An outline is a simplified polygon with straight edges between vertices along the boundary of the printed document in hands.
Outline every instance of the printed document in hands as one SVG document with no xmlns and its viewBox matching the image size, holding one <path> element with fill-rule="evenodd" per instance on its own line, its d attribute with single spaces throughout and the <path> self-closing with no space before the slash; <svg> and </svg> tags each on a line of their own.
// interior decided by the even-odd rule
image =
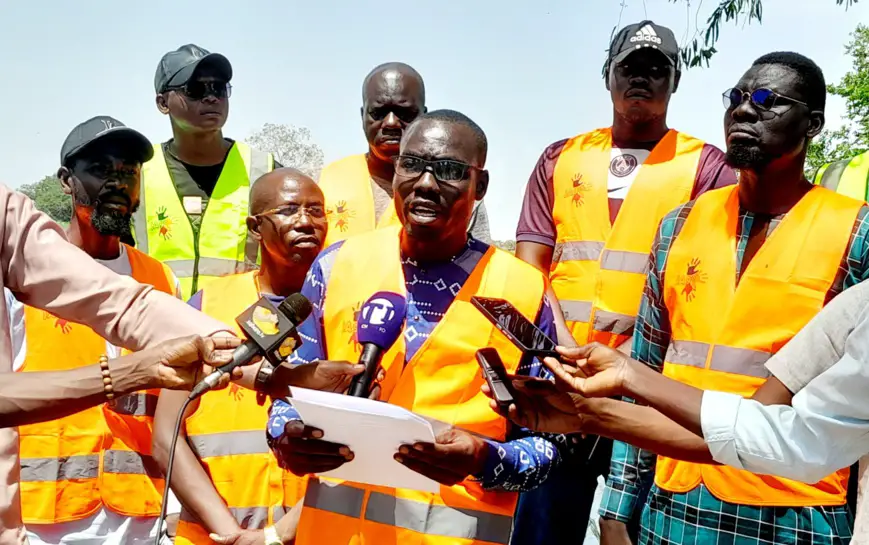
<svg viewBox="0 0 869 545">
<path fill-rule="evenodd" d="M 373 485 L 433 492 L 439 492 L 440 484 L 403 466 L 393 458 L 401 445 L 422 442 L 434 443 L 436 434 L 451 427 L 447 424 L 423 417 L 398 406 L 368 399 L 298 388 L 292 388 L 292 398 L 287 399 L 297 410 L 305 424 L 322 430 L 324 434 L 323 440 L 348 446 L 354 454 L 354 459 L 337 469 L 321 474 L 326 477 Z"/>
</svg>

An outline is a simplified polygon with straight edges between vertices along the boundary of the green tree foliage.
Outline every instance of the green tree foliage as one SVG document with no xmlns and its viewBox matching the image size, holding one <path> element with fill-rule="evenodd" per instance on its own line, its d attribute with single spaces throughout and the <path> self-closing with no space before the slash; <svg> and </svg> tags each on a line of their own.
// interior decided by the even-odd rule
<svg viewBox="0 0 869 545">
<path fill-rule="evenodd" d="M 851 35 L 851 40 L 845 47 L 846 54 L 852 58 L 852 68 L 839 83 L 828 85 L 828 94 L 844 98 L 846 107 L 845 123 L 838 128 L 828 128 L 811 144 L 807 160 L 807 171 L 814 172 L 821 166 L 830 162 L 855 156 L 869 150 L 869 26 L 860 24 Z"/>
<path fill-rule="evenodd" d="M 70 196 L 63 193 L 59 179 L 56 176 L 50 175 L 44 177 L 41 181 L 31 184 L 22 185 L 18 190 L 33 200 L 37 209 L 45 213 L 58 222 L 64 224 L 68 224 L 71 219 L 72 211 L 72 202 Z"/>
<path fill-rule="evenodd" d="M 719 39 L 722 24 L 762 23 L 763 15 L 762 0 L 719 0 L 717 5 L 707 19 L 704 27 L 697 24 L 693 38 L 687 43 L 683 45 L 681 54 L 683 62 L 686 67 L 696 67 L 704 64 L 708 66 L 711 58 L 717 51 L 715 46 Z M 673 3 L 684 3 L 690 15 L 694 10 L 694 20 L 699 20 L 700 11 L 704 2 L 695 0 L 667 0 Z M 859 0 L 825 0 L 834 2 L 840 6 L 844 5 L 846 9 Z M 798 9 L 796 1 L 794 8 Z M 822 0 L 810 0 L 816 2 Z"/>
<path fill-rule="evenodd" d="M 295 127 L 291 125 L 266 123 L 261 129 L 250 136 L 246 141 L 252 146 L 262 151 L 271 152 L 279 163 L 285 167 L 294 167 L 317 180 L 323 165 L 324 155 L 322 149 L 313 141 L 310 130 L 304 127 Z"/>
</svg>

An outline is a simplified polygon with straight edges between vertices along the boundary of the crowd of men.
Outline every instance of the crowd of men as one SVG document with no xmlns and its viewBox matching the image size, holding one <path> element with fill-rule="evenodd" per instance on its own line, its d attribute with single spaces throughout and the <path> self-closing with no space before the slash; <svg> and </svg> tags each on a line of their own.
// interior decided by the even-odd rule
<svg viewBox="0 0 869 545">
<path fill-rule="evenodd" d="M 670 30 L 647 20 L 621 29 L 610 43 L 603 83 L 612 96 L 613 124 L 548 145 L 531 173 L 517 227 L 515 256 L 491 246 L 485 196 L 501 187 L 485 170 L 489 143 L 482 127 L 455 110 L 427 111 L 424 78 L 409 65 L 388 62 L 373 69 L 362 82 L 361 120 L 368 151 L 329 164 L 317 180 L 223 134 L 234 72 L 228 58 L 191 44 L 165 54 L 155 74 L 156 108 L 169 118 L 173 138 L 156 145 L 110 116 L 95 117 L 75 127 L 61 147 L 58 179 L 74 204 L 66 239 L 104 267 L 185 302 L 211 319 L 196 333 L 216 332 L 263 296 L 277 303 L 298 292 L 313 303 L 313 313 L 298 329 L 304 342 L 286 361 L 294 369 L 319 369 L 325 378 L 295 378 L 290 383 L 341 392 L 362 349 L 354 337 L 360 306 L 379 290 L 403 294 L 408 300 L 403 335 L 385 354 L 372 396 L 452 425 L 432 442 L 401 446 L 394 460 L 442 485 L 436 494 L 317 477 L 352 460 L 354 453 L 303 422 L 289 400 L 256 392 L 261 371 L 252 365 L 229 387 L 207 393 L 186 407 L 179 441 L 172 443 L 176 419 L 188 395 L 152 380 L 143 391 L 114 396 L 109 364 L 156 340 L 190 332 L 166 319 L 167 332 L 140 337 L 94 305 L 76 314 L 49 300 L 68 289 L 57 281 L 37 299 L 20 271 L 4 280 L 13 369 L 21 374 L 79 369 L 101 361 L 107 402 L 48 421 L 26 420 L 19 428 L 20 491 L 12 483 L 0 497 L 4 529 L 0 542 L 56 545 L 178 543 L 349 545 L 353 543 L 486 544 L 579 544 L 584 540 L 599 477 L 607 479 L 599 514 L 602 543 L 762 543 L 841 544 L 869 539 L 869 531 L 854 522 L 854 493 L 847 455 L 822 472 L 775 467 L 768 461 L 782 454 L 746 432 L 776 406 L 788 406 L 837 360 L 864 304 L 848 306 L 852 322 L 828 354 L 799 336 L 813 335 L 814 317 L 856 295 L 869 275 L 869 155 L 832 163 L 810 181 L 804 175 L 807 146 L 823 130 L 826 89 L 822 70 L 798 53 L 778 52 L 759 57 L 723 94 L 726 151 L 668 126 L 666 114 L 683 75 L 677 41 Z M 519 351 L 470 302 L 472 295 L 505 299 L 560 345 L 561 358 L 542 360 Z M 516 404 L 507 410 L 490 402 L 474 353 L 495 346 L 514 380 Z M 156 535 L 168 461 L 175 452 L 166 535 Z M 96 285 L 107 281 L 94 268 L 81 267 Z"/>
</svg>

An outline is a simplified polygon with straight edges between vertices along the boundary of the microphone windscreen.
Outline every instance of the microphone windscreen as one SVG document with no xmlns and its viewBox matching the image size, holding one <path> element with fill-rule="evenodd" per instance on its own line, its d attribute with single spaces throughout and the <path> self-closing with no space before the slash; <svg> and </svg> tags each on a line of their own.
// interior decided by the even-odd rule
<svg viewBox="0 0 869 545">
<path fill-rule="evenodd" d="M 292 321 L 296 327 L 306 320 L 312 311 L 312 305 L 306 297 L 299 293 L 294 293 L 284 299 L 278 307 L 279 311 Z"/>
<path fill-rule="evenodd" d="M 395 343 L 401 333 L 406 313 L 406 302 L 404 297 L 394 292 L 377 292 L 368 299 L 361 308 L 357 325 L 357 340 L 360 344 L 371 343 L 383 349 L 388 349 Z"/>
</svg>

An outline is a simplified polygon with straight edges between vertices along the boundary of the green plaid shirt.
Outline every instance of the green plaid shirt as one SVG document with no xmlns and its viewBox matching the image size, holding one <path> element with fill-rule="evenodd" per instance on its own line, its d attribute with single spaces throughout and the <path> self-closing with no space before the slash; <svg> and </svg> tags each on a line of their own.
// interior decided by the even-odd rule
<svg viewBox="0 0 869 545">
<path fill-rule="evenodd" d="M 673 242 L 678 235 L 693 205 L 692 201 L 670 212 L 661 222 L 650 256 L 651 264 L 633 336 L 632 357 L 661 372 L 663 368 L 665 354 L 671 339 L 669 314 L 663 299 L 663 277 L 668 254 Z M 601 517 L 627 523 L 638 518 L 654 475 L 656 458 L 653 453 L 616 441 L 613 446 L 610 472 L 602 498 L 600 512 Z M 836 278 L 827 296 L 827 302 L 840 292 L 869 278 L 869 207 L 864 206 L 859 213 L 853 229 L 847 252 L 842 261 Z M 737 281 L 741 273 L 744 253 L 755 217 L 753 213 L 740 209 L 737 238 Z M 755 519 L 761 517 L 761 508 L 741 506 L 740 518 L 745 518 L 748 510 L 757 510 Z M 771 219 L 767 235 L 779 225 L 782 215 Z"/>
</svg>

